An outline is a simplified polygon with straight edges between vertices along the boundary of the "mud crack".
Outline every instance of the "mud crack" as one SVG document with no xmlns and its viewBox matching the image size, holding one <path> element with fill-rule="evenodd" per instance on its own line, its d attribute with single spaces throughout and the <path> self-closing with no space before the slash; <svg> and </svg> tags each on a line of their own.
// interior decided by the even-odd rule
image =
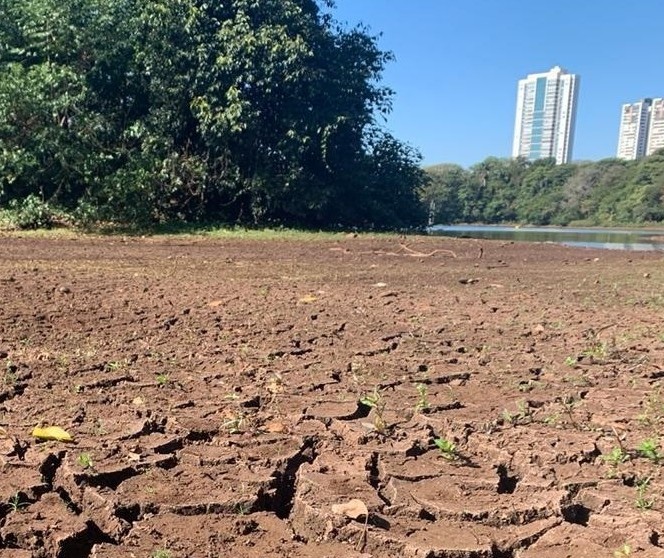
<svg viewBox="0 0 664 558">
<path fill-rule="evenodd" d="M 290 516 L 297 487 L 297 477 L 300 467 L 305 463 L 313 463 L 318 456 L 317 447 L 318 440 L 314 437 L 305 439 L 299 451 L 285 462 L 282 469 L 277 471 L 273 475 L 274 479 L 272 486 L 274 490 L 263 493 L 259 499 L 258 505 L 259 511 L 267 511 L 275 513 L 279 519 L 285 519 Z"/>
</svg>

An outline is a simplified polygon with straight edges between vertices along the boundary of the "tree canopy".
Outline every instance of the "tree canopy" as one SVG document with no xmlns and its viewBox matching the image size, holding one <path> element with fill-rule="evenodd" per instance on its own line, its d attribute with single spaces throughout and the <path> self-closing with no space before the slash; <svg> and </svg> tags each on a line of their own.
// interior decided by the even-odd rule
<svg viewBox="0 0 664 558">
<path fill-rule="evenodd" d="M 458 223 L 503 223 L 507 222 L 540 225 L 566 225 L 572 223 L 592 225 L 605 225 L 644 224 L 664 221 L 664 149 L 648 157 L 634 161 L 614 159 L 558 165 L 551 158 L 530 162 L 522 158 L 510 159 L 489 158 L 467 169 L 452 165 L 438 165 L 427 168 L 429 181 L 422 194 L 422 200 L 430 211 L 430 221 L 441 224 Z"/>
<path fill-rule="evenodd" d="M 422 224 L 424 212 L 418 196 L 425 180 L 417 152 L 381 129 L 380 117 L 390 111 L 392 92 L 379 82 L 391 55 L 378 49 L 376 38 L 361 27 L 348 29 L 334 22 L 331 3 L 312 0 L 113 0 L 0 0 L 0 193 L 0 206 L 38 200 L 65 208 L 82 219 L 148 224 L 169 221 L 208 221 L 309 226 L 405 227 Z"/>
</svg>

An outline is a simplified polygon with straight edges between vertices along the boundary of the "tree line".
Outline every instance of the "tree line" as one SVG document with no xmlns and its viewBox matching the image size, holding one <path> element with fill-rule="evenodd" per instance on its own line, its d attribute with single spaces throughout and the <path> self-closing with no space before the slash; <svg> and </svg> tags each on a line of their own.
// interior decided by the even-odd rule
<svg viewBox="0 0 664 558">
<path fill-rule="evenodd" d="M 0 0 L 0 167 L 0 206 L 34 217 L 56 207 L 80 222 L 116 222 L 143 225 L 170 222 L 205 222 L 326 227 L 401 228 L 423 223 L 425 212 L 419 196 L 426 181 L 418 152 L 383 129 L 381 118 L 391 110 L 392 91 L 381 84 L 382 71 L 392 57 L 378 48 L 377 39 L 362 27 L 348 28 L 335 22 L 330 0 L 49 0 Z"/>
<path fill-rule="evenodd" d="M 504 159 L 491 157 L 467 169 L 454 165 L 438 165 L 426 168 L 429 179 L 421 198 L 430 211 L 430 222 L 438 224 L 469 223 L 517 223 L 539 225 L 613 225 L 661 223 L 664 219 L 664 149 L 648 157 L 632 161 L 613 159 L 557 165 L 553 159 L 544 159 L 530 162 L 522 158 Z"/>
</svg>

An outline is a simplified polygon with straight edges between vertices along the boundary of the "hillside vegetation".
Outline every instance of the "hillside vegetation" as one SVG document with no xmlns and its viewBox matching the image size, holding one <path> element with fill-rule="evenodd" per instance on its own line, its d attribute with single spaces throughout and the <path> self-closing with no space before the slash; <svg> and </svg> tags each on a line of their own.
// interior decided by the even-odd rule
<svg viewBox="0 0 664 558">
<path fill-rule="evenodd" d="M 600 225 L 646 224 L 664 221 L 664 149 L 646 158 L 636 161 L 626 161 L 615 159 L 560 165 L 549 159 L 529 162 L 522 158 L 512 159 L 489 158 L 469 169 L 454 165 L 438 165 L 426 168 L 430 180 L 423 195 L 423 200 L 431 212 L 431 220 L 436 223 L 499 223 L 509 222 L 540 225 L 565 225 L 573 223 Z"/>
</svg>

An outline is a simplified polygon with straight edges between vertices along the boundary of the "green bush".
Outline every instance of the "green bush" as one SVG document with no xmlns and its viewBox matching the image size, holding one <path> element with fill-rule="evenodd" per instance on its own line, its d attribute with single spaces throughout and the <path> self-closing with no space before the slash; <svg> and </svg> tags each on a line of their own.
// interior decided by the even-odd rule
<svg viewBox="0 0 664 558">
<path fill-rule="evenodd" d="M 28 229 L 51 228 L 55 223 L 58 212 L 36 195 L 32 194 L 21 200 L 12 200 L 9 205 L 9 221 L 12 226 L 21 229 Z"/>
</svg>

